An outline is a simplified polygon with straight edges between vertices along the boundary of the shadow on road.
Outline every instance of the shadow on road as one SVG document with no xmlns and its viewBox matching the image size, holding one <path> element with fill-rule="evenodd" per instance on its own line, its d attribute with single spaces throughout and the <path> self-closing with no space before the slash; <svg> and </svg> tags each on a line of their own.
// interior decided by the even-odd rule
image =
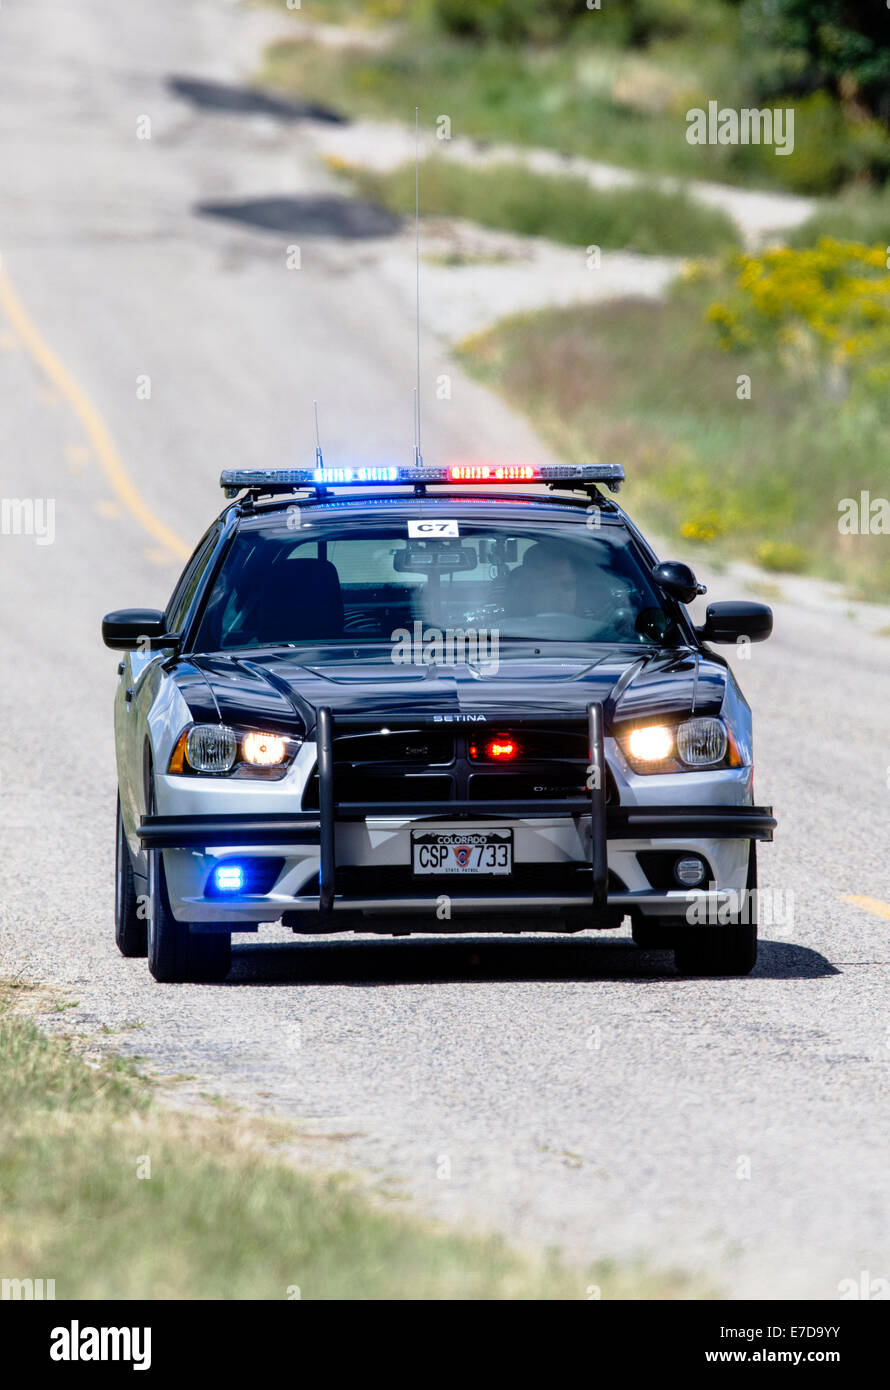
<svg viewBox="0 0 890 1390">
<path fill-rule="evenodd" d="M 306 195 L 249 200 L 241 202 L 207 203 L 199 204 L 196 210 L 200 215 L 217 217 L 243 223 L 261 230 L 294 235 L 358 239 L 392 236 L 400 230 L 402 219 L 375 203 L 330 195 Z"/>
<path fill-rule="evenodd" d="M 304 102 L 281 98 L 253 88 L 234 86 L 222 83 L 176 76 L 171 76 L 167 82 L 167 87 L 173 94 L 202 110 L 227 114 L 266 115 L 289 121 L 296 121 L 309 119 L 339 124 L 345 123 L 345 118 L 337 111 L 314 102 Z"/>
<path fill-rule="evenodd" d="M 235 946 L 229 985 L 331 984 L 364 985 L 497 981 L 623 980 L 631 983 L 663 980 L 678 983 L 671 952 L 642 951 L 626 939 L 492 940 L 489 936 L 442 941 L 418 940 L 311 942 Z M 789 943 L 762 942 L 756 970 L 749 979 L 753 988 L 758 979 L 792 979 L 815 978 L 839 973 L 819 952 Z"/>
</svg>

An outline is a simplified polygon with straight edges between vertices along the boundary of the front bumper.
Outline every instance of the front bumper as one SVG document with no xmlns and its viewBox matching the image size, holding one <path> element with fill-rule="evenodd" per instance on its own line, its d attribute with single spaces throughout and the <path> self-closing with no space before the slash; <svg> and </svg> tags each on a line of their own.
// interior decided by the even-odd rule
<svg viewBox="0 0 890 1390">
<path fill-rule="evenodd" d="M 137 832 L 143 848 L 164 850 L 173 915 L 184 921 L 225 923 L 233 930 L 248 929 L 248 924 L 281 918 L 305 931 L 335 931 L 349 921 L 379 915 L 430 918 L 438 895 L 424 882 L 362 892 L 361 866 L 393 867 L 392 879 L 404 878 L 405 848 L 411 826 L 453 830 L 456 820 L 464 830 L 514 826 L 517 862 L 539 864 L 544 887 L 531 891 L 480 891 L 462 880 L 448 884 L 448 924 L 427 925 L 424 930 L 454 930 L 453 918 L 498 913 L 561 918 L 550 925 L 558 927 L 582 913 L 585 926 L 609 926 L 628 911 L 648 917 L 684 917 L 693 898 L 713 912 L 725 907 L 746 883 L 748 846 L 752 840 L 771 840 L 776 823 L 769 808 L 735 803 L 672 805 L 607 805 L 605 747 L 602 706 L 588 706 L 590 745 L 590 796 L 555 801 L 359 803 L 337 801 L 334 775 L 332 715 L 324 709 L 318 711 L 317 744 L 319 803 L 318 811 L 245 811 L 143 816 Z M 204 887 L 218 859 L 252 853 L 281 856 L 286 866 L 271 892 L 232 901 L 208 900 Z M 638 868 L 636 854 L 654 847 L 702 855 L 714 868 L 714 883 L 702 890 L 654 891 Z M 580 870 L 581 883 L 568 892 L 546 886 L 548 863 L 563 869 L 568 863 Z M 735 781 L 728 790 L 743 795 L 744 784 Z"/>
</svg>

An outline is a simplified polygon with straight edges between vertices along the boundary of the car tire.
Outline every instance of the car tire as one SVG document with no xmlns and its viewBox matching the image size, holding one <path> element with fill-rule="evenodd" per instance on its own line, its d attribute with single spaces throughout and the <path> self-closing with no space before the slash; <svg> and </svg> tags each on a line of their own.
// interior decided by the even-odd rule
<svg viewBox="0 0 890 1390">
<path fill-rule="evenodd" d="M 226 932 L 200 932 L 190 929 L 189 938 L 189 974 L 192 981 L 206 983 L 225 981 L 231 967 L 231 935 Z"/>
<path fill-rule="evenodd" d="M 650 919 L 632 920 L 631 928 L 633 941 L 640 948 L 644 950 L 669 950 L 674 948 L 677 936 L 677 925 L 668 920 L 654 918 Z"/>
<path fill-rule="evenodd" d="M 758 945 L 758 929 L 756 917 L 756 898 L 757 878 L 756 845 L 753 841 L 750 848 L 747 890 L 755 892 L 755 897 L 747 901 L 746 908 L 754 920 L 715 926 L 683 927 L 675 947 L 675 967 L 680 974 L 698 976 L 743 976 L 750 973 L 757 961 Z"/>
<path fill-rule="evenodd" d="M 144 904 L 137 893 L 131 855 L 124 831 L 119 797 L 118 795 L 116 814 L 115 897 L 114 909 L 115 941 L 122 955 L 129 958 L 144 958 L 147 953 L 147 922 L 144 914 Z"/>
<path fill-rule="evenodd" d="M 188 924 L 178 922 L 171 913 L 161 850 L 151 850 L 149 854 L 148 964 L 150 972 L 157 981 L 165 983 L 200 982 L 217 982 L 225 979 L 231 965 L 231 939 L 228 933 L 194 933 Z"/>
</svg>

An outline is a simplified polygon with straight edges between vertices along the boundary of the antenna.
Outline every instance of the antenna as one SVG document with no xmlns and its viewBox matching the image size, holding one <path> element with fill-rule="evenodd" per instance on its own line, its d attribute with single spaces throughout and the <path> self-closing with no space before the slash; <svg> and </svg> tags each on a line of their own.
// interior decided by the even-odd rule
<svg viewBox="0 0 890 1390">
<path fill-rule="evenodd" d="M 416 384 L 414 392 L 414 460 L 416 466 L 422 466 L 420 410 L 421 406 L 420 379 L 421 372 L 420 361 L 420 260 L 419 237 L 419 108 L 415 107 L 415 224 L 416 294 Z"/>
<path fill-rule="evenodd" d="M 320 469 L 323 465 L 323 459 L 320 444 L 317 401 L 313 401 L 315 429 L 315 444 L 316 464 Z"/>
</svg>

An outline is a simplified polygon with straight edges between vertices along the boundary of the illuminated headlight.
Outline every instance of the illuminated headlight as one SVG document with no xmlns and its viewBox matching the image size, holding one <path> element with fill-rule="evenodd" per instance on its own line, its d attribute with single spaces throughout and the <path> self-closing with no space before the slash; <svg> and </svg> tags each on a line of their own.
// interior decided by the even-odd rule
<svg viewBox="0 0 890 1390">
<path fill-rule="evenodd" d="M 620 745 L 635 771 L 645 774 L 673 773 L 699 769 L 741 766 L 741 757 L 721 718 L 696 716 L 675 725 L 646 725 L 626 730 L 618 735 Z"/>
<path fill-rule="evenodd" d="M 726 754 L 727 746 L 727 735 L 725 727 L 720 719 L 715 718 L 697 717 L 682 723 L 677 730 L 677 751 L 680 758 L 687 766 L 706 766 L 722 762 Z"/>
<path fill-rule="evenodd" d="M 673 733 L 667 726 L 653 725 L 632 730 L 628 739 L 627 749 L 631 759 L 642 762 L 662 762 L 669 758 L 673 751 Z"/>
<path fill-rule="evenodd" d="M 225 725 L 197 724 L 182 731 L 173 750 L 167 772 L 184 775 L 191 773 L 230 774 L 234 777 L 256 777 L 276 780 L 286 775 L 287 769 L 299 750 L 302 740 L 298 735 L 282 735 L 238 728 L 233 729 Z"/>
<path fill-rule="evenodd" d="M 185 753 L 188 763 L 194 770 L 202 772 L 221 773 L 229 771 L 234 764 L 237 751 L 237 741 L 235 733 L 230 727 L 223 725 L 196 724 L 188 732 L 185 743 Z"/>
<path fill-rule="evenodd" d="M 280 736 L 256 732 L 252 732 L 245 735 L 242 745 L 242 755 L 245 761 L 256 766 L 274 766 L 280 764 L 285 758 L 287 751 L 285 740 Z"/>
</svg>

